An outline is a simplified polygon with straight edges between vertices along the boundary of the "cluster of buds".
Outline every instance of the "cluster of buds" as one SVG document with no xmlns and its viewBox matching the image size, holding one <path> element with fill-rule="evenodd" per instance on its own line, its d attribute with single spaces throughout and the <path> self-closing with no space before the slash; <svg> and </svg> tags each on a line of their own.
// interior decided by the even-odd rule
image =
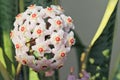
<svg viewBox="0 0 120 80">
<path fill-rule="evenodd" d="M 66 16 L 63 12 L 63 9 L 59 6 L 52 5 L 49 7 L 43 8 L 42 6 L 30 5 L 26 11 L 17 15 L 14 24 L 14 29 L 11 31 L 10 36 L 15 47 L 16 55 L 15 57 L 17 61 L 24 65 L 26 65 L 32 68 L 33 70 L 38 72 L 42 70 L 58 69 L 63 66 L 65 60 L 67 55 L 70 50 L 72 45 L 75 43 L 74 34 L 72 30 L 74 29 L 73 21 L 71 17 L 70 16 Z"/>
</svg>

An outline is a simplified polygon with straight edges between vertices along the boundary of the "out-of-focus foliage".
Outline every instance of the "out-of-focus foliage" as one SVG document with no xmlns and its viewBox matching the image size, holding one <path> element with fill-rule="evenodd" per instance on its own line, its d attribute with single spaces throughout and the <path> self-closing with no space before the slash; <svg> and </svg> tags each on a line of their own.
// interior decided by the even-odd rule
<svg viewBox="0 0 120 80">
<path fill-rule="evenodd" d="M 115 75 L 114 73 L 114 77 L 113 80 L 120 80 L 120 62 L 119 60 L 119 65 L 118 65 Z"/>
<path fill-rule="evenodd" d="M 4 77 L 4 75 L 6 75 L 10 74 L 9 75 L 11 78 L 15 76 L 15 71 L 16 63 L 14 57 L 14 52 L 13 50 L 11 41 L 9 35 L 11 29 L 13 25 L 14 17 L 17 13 L 17 10 L 16 5 L 17 7 L 16 1 L 18 0 L 13 1 L 15 0 L 0 0 L 0 34 L 1 32 L 0 37 L 0 44 L 1 50 L 0 55 L 1 55 L 3 56 L 0 56 L 1 66 L 2 67 L 3 65 L 3 69 L 2 71 L 1 69 L 1 74 L 3 77 L 4 79 L 9 80 L 5 78 L 7 77 Z M 3 75 L 2 72 L 4 71 L 5 74 Z"/>
<path fill-rule="evenodd" d="M 105 25 L 102 25 L 103 24 L 106 22 L 101 23 L 102 26 L 98 27 L 101 28 L 99 27 L 104 27 L 102 32 L 99 36 L 99 34 L 95 35 L 98 36 L 95 41 L 95 39 L 93 39 L 94 43 L 92 41 L 91 45 L 93 46 L 90 46 L 90 50 L 87 61 L 87 71 L 90 72 L 91 76 L 91 78 L 89 79 L 94 80 L 108 80 L 109 72 L 110 63 L 111 55 L 113 40 L 115 25 L 116 18 L 117 8 L 117 2 L 119 1 L 115 0 L 110 0 L 109 4 L 104 17 L 103 18 L 103 22 L 105 17 L 105 20 L 107 20 L 106 18 L 108 17 L 108 21 L 107 21 Z M 99 31 L 101 30 L 97 30 Z M 101 32 L 97 32 L 99 33 Z"/>
<path fill-rule="evenodd" d="M 24 0 L 25 6 L 25 8 L 30 5 L 33 4 L 34 4 L 46 7 L 46 6 L 50 6 L 52 4 L 57 4 L 58 5 L 59 4 L 59 0 Z"/>
</svg>

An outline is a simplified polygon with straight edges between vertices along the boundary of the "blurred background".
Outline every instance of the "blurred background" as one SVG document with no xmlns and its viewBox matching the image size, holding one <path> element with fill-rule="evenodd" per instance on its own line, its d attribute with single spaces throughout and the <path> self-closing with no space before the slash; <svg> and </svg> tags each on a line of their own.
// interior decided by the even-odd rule
<svg viewBox="0 0 120 80">
<path fill-rule="evenodd" d="M 102 19 L 108 3 L 108 0 L 60 0 L 60 3 L 63 8 L 64 8 L 65 12 L 65 14 L 72 17 L 74 21 L 75 28 L 75 32 L 78 33 L 79 36 L 82 42 L 85 46 L 88 46 L 90 43 L 93 37 L 97 30 Z M 10 31 L 13 27 L 13 23 L 15 15 L 16 15 L 21 11 L 18 11 L 18 8 L 20 8 L 22 12 L 23 10 L 23 8 L 17 5 L 24 5 L 21 3 L 23 0 L 0 0 L 0 39 L 4 38 L 5 42 L 4 43 L 1 39 L 0 42 L 0 47 L 2 46 L 6 47 L 3 51 L 1 49 L 0 52 L 0 56 L 3 56 L 2 51 L 4 54 L 4 50 L 7 52 L 11 51 L 11 53 L 14 53 L 13 48 L 11 45 L 9 37 L 9 33 Z M 115 30 L 114 37 L 114 41 L 113 45 L 112 56 L 110 64 L 110 72 L 109 76 L 113 76 L 113 75 L 116 71 L 118 66 L 117 66 L 120 60 L 119 61 L 120 53 L 120 24 L 118 24 L 120 21 L 120 14 L 117 14 L 116 26 L 117 26 Z M 68 75 L 70 71 L 70 68 L 71 66 L 75 68 L 75 70 L 74 74 L 78 77 L 79 69 L 78 60 L 78 56 L 77 56 L 75 48 L 73 47 L 67 58 L 67 60 L 64 65 L 59 71 L 59 80 L 66 80 Z M 120 3 L 119 1 L 118 9 L 118 13 L 120 13 Z M 24 3 L 25 2 L 29 2 L 29 4 L 30 4 L 32 0 L 24 0 Z M 8 55 L 13 58 L 14 57 L 7 53 L 6 55 Z M 26 7 L 29 6 L 28 4 L 24 6 Z M 3 58 L 4 57 L 0 57 L 2 61 Z M 13 65 L 17 66 L 15 61 L 15 64 Z M 110 77 L 109 80 L 112 80 Z M 1 35 L 4 34 L 4 36 Z M 15 74 L 14 72 L 13 75 Z M 19 3 L 17 2 L 19 1 Z M 1 78 L 0 80 L 2 80 Z M 10 70 L 9 71 L 10 73 Z"/>
<path fill-rule="evenodd" d="M 75 26 L 75 31 L 78 33 L 80 38 L 84 45 L 88 46 L 89 45 L 97 30 L 102 19 L 106 8 L 108 3 L 108 0 L 73 0 L 75 1 L 71 0 L 61 0 L 61 5 L 62 5 L 64 9 L 66 14 L 71 16 L 73 18 Z M 119 57 L 120 53 L 120 41 L 119 43 L 120 39 L 120 24 L 118 24 L 117 25 L 117 28 L 116 26 L 115 32 L 113 48 L 112 55 L 112 59 L 110 65 L 111 63 L 110 70 L 110 76 L 114 76 L 112 74 L 114 73 L 117 66 L 115 65 L 117 65 L 119 60 L 117 60 L 120 56 Z M 66 63 L 62 69 L 60 69 L 60 76 L 62 76 L 60 80 L 65 80 L 66 77 L 69 72 L 70 66 L 74 66 L 75 68 L 75 74 L 78 74 L 78 68 L 76 56 L 75 49 L 73 48 L 71 53 L 68 55 L 68 59 L 67 59 Z M 118 23 L 120 22 L 120 14 L 118 14 L 118 16 L 117 23 Z M 118 9 L 118 13 L 120 13 L 120 9 Z M 66 71 L 67 74 L 63 73 Z M 120 6 L 120 1 L 119 3 L 119 8 Z"/>
</svg>

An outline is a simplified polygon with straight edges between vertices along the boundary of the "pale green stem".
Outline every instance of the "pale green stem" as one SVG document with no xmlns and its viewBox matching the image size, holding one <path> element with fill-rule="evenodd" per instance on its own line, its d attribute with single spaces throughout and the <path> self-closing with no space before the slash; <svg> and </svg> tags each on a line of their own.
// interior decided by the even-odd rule
<svg viewBox="0 0 120 80">
<path fill-rule="evenodd" d="M 19 11 L 22 12 L 24 11 L 24 0 L 19 0 Z"/>
<path fill-rule="evenodd" d="M 16 74 L 16 75 L 20 75 L 19 74 L 21 70 L 22 64 L 19 63 L 17 67 Z"/>
</svg>

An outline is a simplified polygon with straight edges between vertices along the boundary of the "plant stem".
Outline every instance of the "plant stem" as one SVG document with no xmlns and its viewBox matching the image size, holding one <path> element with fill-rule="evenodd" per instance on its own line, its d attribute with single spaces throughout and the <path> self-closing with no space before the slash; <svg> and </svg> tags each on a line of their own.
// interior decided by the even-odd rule
<svg viewBox="0 0 120 80">
<path fill-rule="evenodd" d="M 17 67 L 15 78 L 15 80 L 19 80 L 19 75 L 21 70 L 22 64 L 19 63 Z"/>
<path fill-rule="evenodd" d="M 18 75 L 19 74 L 21 70 L 22 64 L 19 63 L 17 67 L 17 71 L 16 74 Z"/>
<path fill-rule="evenodd" d="M 24 11 L 24 0 L 19 0 L 19 11 L 22 12 Z"/>
</svg>

